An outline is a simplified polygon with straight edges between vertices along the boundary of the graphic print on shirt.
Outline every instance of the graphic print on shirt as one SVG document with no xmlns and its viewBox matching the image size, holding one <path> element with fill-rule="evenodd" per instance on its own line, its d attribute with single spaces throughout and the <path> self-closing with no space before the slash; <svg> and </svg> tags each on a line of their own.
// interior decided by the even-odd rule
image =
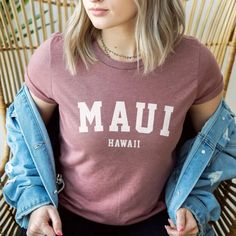
<svg viewBox="0 0 236 236">
<path fill-rule="evenodd" d="M 127 114 L 125 101 L 116 101 L 113 113 L 112 119 L 109 126 L 109 132 L 123 132 L 130 133 L 132 127 L 140 134 L 149 134 L 154 132 L 154 124 L 157 108 L 158 110 L 158 105 L 153 103 L 136 102 L 136 124 L 131 127 Z M 90 110 L 85 102 L 78 102 L 78 107 L 80 116 L 80 120 L 79 133 L 89 133 L 88 125 L 93 126 L 94 132 L 103 132 L 104 130 L 102 119 L 102 101 L 94 101 Z M 135 148 L 141 148 L 141 140 L 121 139 L 108 139 L 107 143 L 108 147 Z M 174 108 L 173 106 L 165 105 L 164 110 L 164 119 L 162 122 L 162 127 L 159 133 L 160 136 L 169 137 L 170 133 L 170 124 Z M 148 117 L 146 126 L 143 125 L 143 118 L 145 109 L 149 110 L 148 111 Z"/>
</svg>

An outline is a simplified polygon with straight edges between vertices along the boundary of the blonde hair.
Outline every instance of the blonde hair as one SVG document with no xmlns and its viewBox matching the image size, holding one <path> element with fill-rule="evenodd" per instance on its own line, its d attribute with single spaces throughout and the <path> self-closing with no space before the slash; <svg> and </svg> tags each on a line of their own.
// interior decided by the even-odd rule
<svg viewBox="0 0 236 236">
<path fill-rule="evenodd" d="M 174 51 L 174 47 L 180 42 L 185 30 L 185 14 L 181 0 L 134 0 L 137 6 L 138 11 L 135 29 L 135 37 L 137 52 L 142 60 L 144 68 L 144 74 L 153 71 L 157 66 L 161 66 L 165 61 L 169 53 Z M 79 57 L 85 65 L 88 70 L 90 65 L 97 61 L 97 60 L 92 50 L 92 38 L 96 38 L 101 31 L 93 26 L 84 8 L 81 0 L 79 0 L 76 5 L 75 9 L 73 13 L 66 23 L 66 26 L 63 32 L 64 43 L 63 47 L 67 70 L 73 75 L 77 75 L 77 62 Z"/>
</svg>

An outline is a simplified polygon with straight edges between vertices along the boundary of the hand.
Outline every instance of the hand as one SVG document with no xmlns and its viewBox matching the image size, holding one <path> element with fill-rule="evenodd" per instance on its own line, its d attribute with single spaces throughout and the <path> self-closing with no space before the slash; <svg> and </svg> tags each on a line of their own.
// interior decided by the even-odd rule
<svg viewBox="0 0 236 236">
<path fill-rule="evenodd" d="M 40 207 L 35 210 L 31 213 L 28 227 L 27 232 L 27 236 L 37 236 L 42 235 L 53 236 L 57 235 L 62 236 L 62 229 L 60 217 L 58 212 L 56 208 L 52 205 L 46 205 L 41 207 Z"/>
<path fill-rule="evenodd" d="M 166 229 L 168 234 L 171 235 L 176 236 L 174 235 L 183 236 L 188 236 L 192 235 L 196 236 L 198 233 L 199 232 L 196 220 L 195 219 L 192 214 L 188 209 L 184 208 L 180 208 L 177 212 L 177 217 L 176 222 L 177 228 L 171 219 L 168 219 L 170 226 L 165 226 Z"/>
</svg>

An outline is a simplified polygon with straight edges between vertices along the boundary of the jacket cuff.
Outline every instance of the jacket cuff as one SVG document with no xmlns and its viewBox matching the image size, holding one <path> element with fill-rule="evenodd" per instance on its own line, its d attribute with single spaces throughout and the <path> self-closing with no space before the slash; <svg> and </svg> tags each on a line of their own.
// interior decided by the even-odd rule
<svg viewBox="0 0 236 236">
<path fill-rule="evenodd" d="M 193 196 L 189 196 L 186 200 L 182 205 L 181 208 L 185 208 L 189 210 L 193 215 L 194 216 L 196 221 L 197 221 L 199 233 L 198 232 L 198 236 L 203 236 L 207 235 L 207 231 L 209 230 L 209 224 L 208 226 L 209 218 L 209 214 L 208 210 L 201 200 Z"/>
<path fill-rule="evenodd" d="M 26 228 L 28 227 L 29 217 L 30 217 L 30 213 L 36 209 L 44 205 L 48 205 L 52 203 L 45 189 L 41 186 L 28 186 L 23 192 L 20 197 L 18 203 L 17 201 L 16 221 L 21 227 Z"/>
</svg>

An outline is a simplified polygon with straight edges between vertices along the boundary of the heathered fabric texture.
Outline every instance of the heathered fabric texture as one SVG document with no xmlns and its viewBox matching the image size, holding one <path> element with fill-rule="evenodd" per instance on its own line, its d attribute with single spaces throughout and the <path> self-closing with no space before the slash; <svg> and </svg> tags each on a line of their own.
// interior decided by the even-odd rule
<svg viewBox="0 0 236 236">
<path fill-rule="evenodd" d="M 58 104 L 60 115 L 60 129 L 61 151 L 60 162 L 65 183 L 65 188 L 59 195 L 60 203 L 69 210 L 91 220 L 102 223 L 116 225 L 122 225 L 135 223 L 150 217 L 166 207 L 162 195 L 166 181 L 175 163 L 174 151 L 181 134 L 185 116 L 191 105 L 207 102 L 219 94 L 223 87 L 223 76 L 210 50 L 195 38 L 190 36 L 185 36 L 175 49 L 175 53 L 171 53 L 162 67 L 158 68 L 147 76 L 137 72 L 137 64 L 112 60 L 103 52 L 95 40 L 93 44 L 93 49 L 98 61 L 87 71 L 82 61 L 78 59 L 78 72 L 77 76 L 71 76 L 66 69 L 63 57 L 63 38 L 61 33 L 56 32 L 39 47 L 34 53 L 27 68 L 25 75 L 26 84 L 35 95 L 46 102 Z M 140 73 L 143 68 L 142 62 L 140 62 Z"/>
</svg>

